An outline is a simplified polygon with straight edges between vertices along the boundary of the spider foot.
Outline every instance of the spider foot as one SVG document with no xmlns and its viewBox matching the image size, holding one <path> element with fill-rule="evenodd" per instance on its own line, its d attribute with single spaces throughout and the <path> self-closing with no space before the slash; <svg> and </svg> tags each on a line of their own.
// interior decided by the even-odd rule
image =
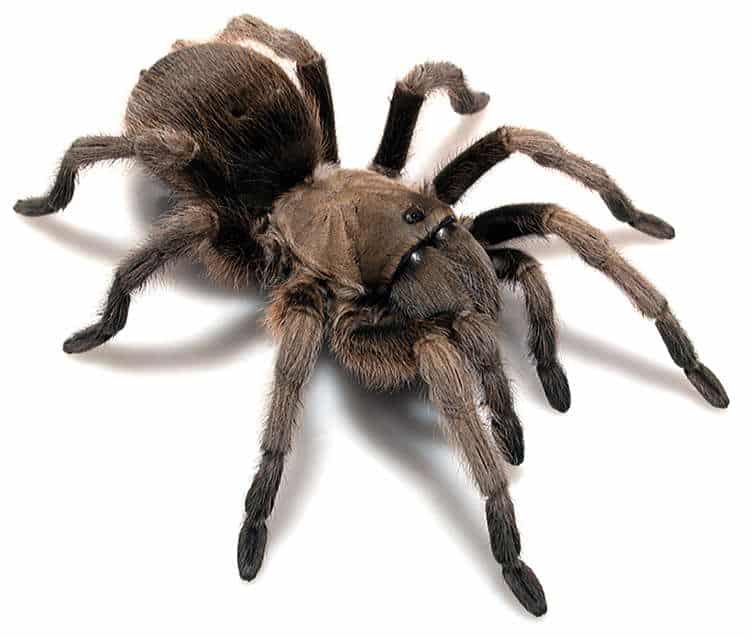
<svg viewBox="0 0 751 638">
<path fill-rule="evenodd" d="M 492 431 L 496 442 L 507 462 L 512 465 L 519 465 L 524 461 L 525 450 L 522 426 L 518 418 L 514 413 L 502 419 L 498 417 L 494 416 L 491 423 Z"/>
<path fill-rule="evenodd" d="M 671 225 L 658 217 L 647 213 L 639 212 L 637 217 L 633 221 L 629 222 L 631 226 L 644 233 L 660 239 L 673 239 L 675 236 L 675 230 Z"/>
<path fill-rule="evenodd" d="M 19 214 L 31 217 L 42 216 L 56 212 L 56 209 L 48 203 L 48 197 L 34 197 L 29 199 L 18 200 L 14 206 L 14 211 Z"/>
<path fill-rule="evenodd" d="M 458 114 L 463 115 L 468 115 L 476 113 L 485 108 L 489 102 L 490 98 L 488 93 L 471 91 L 467 89 L 457 96 L 450 95 L 450 99 L 453 110 Z"/>
<path fill-rule="evenodd" d="M 503 566 L 503 577 L 514 595 L 528 612 L 537 617 L 544 615 L 547 610 L 547 605 L 544 591 L 534 572 L 521 560 L 517 559 L 512 563 Z"/>
<path fill-rule="evenodd" d="M 76 354 L 85 352 L 101 345 L 107 341 L 113 336 L 112 332 L 105 329 L 100 322 L 90 326 L 77 332 L 65 341 L 63 345 L 63 351 L 68 354 Z"/>
<path fill-rule="evenodd" d="M 537 365 L 537 371 L 546 396 L 550 405 L 556 410 L 560 412 L 565 412 L 570 408 L 571 400 L 570 389 L 566 375 L 559 363 L 556 361 L 547 366 Z"/>
<path fill-rule="evenodd" d="M 694 370 L 684 369 L 685 374 L 704 399 L 713 406 L 719 408 L 727 408 L 729 404 L 729 398 L 722 384 L 710 369 L 700 363 Z"/>
<path fill-rule="evenodd" d="M 240 532 L 237 551 L 237 560 L 240 576 L 243 580 L 250 581 L 254 579 L 258 572 L 262 564 L 267 540 L 267 528 L 264 521 L 255 521 L 250 519 L 246 519 Z"/>
</svg>

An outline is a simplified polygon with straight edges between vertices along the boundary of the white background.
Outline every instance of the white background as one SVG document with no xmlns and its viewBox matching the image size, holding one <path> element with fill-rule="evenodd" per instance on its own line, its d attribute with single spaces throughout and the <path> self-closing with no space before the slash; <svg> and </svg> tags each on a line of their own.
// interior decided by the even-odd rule
<svg viewBox="0 0 751 638">
<path fill-rule="evenodd" d="M 526 636 L 749 635 L 749 442 L 747 289 L 749 230 L 748 19 L 741 15 L 742 3 L 477 3 L 349 3 L 213 2 L 203 3 L 20 3 L 1 9 L 3 73 L 1 179 L 2 373 L 0 455 L 0 635 L 48 636 L 489 635 Z M 606 167 L 639 206 L 674 223 L 678 237 L 669 243 L 651 239 L 615 221 L 596 195 L 517 156 L 496 167 L 462 204 L 461 213 L 521 201 L 556 201 L 606 230 L 617 246 L 665 292 L 704 360 L 724 382 L 732 401 L 727 412 L 707 407 L 668 357 L 657 332 L 604 277 L 588 268 L 558 241 L 530 247 L 546 268 L 560 317 L 562 358 L 571 383 L 574 404 L 566 416 L 549 409 L 524 349 L 525 318 L 520 300 L 508 292 L 501 340 L 526 431 L 527 461 L 511 478 L 525 553 L 546 588 L 550 612 L 539 621 L 525 614 L 508 593 L 488 547 L 482 502 L 436 431 L 434 414 L 412 397 L 374 397 L 355 386 L 329 359 L 322 360 L 308 391 L 304 424 L 271 521 L 267 556 L 257 581 L 243 584 L 236 573 L 235 550 L 244 496 L 257 460 L 257 447 L 275 348 L 258 324 L 263 304 L 255 293 L 218 290 L 194 266 L 181 267 L 135 299 L 127 327 L 112 343 L 81 357 L 63 355 L 62 340 L 95 318 L 117 260 L 146 233 L 165 195 L 136 171 L 117 166 L 87 170 L 69 209 L 55 216 L 27 221 L 11 212 L 16 198 L 43 193 L 63 151 L 77 135 L 118 132 L 127 97 L 141 70 L 161 57 L 175 38 L 208 37 L 234 15 L 247 11 L 305 34 L 329 59 L 343 163 L 363 167 L 376 149 L 394 82 L 416 62 L 445 58 L 462 66 L 475 87 L 493 94 L 486 113 L 463 121 L 437 96 L 420 120 L 410 175 L 428 175 L 460 146 L 505 122 L 548 130 L 567 146 Z"/>
</svg>

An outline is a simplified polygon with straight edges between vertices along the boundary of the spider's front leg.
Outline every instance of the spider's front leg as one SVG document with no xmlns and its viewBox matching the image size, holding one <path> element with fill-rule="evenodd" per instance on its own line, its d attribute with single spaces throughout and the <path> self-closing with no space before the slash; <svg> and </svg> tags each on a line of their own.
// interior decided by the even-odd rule
<svg viewBox="0 0 751 638">
<path fill-rule="evenodd" d="M 475 218 L 469 230 L 484 247 L 494 246 L 508 240 L 529 235 L 557 235 L 572 247 L 587 264 L 601 271 L 620 287 L 640 312 L 654 322 L 674 363 L 682 369 L 689 380 L 706 401 L 714 407 L 725 408 L 729 405 L 729 398 L 721 382 L 699 359 L 692 342 L 672 312 L 666 299 L 650 282 L 611 246 L 605 234 L 571 213 L 554 204 L 521 204 L 504 206 L 484 212 Z"/>
<path fill-rule="evenodd" d="M 239 536 L 237 552 L 237 560 L 240 576 L 245 580 L 252 580 L 260 569 L 264 555 L 267 535 L 266 520 L 271 514 L 282 476 L 285 459 L 292 446 L 293 437 L 297 429 L 301 396 L 304 387 L 311 375 L 319 354 L 324 332 L 324 303 L 322 294 L 312 285 L 291 280 L 275 297 L 269 309 L 269 322 L 280 341 L 275 367 L 272 395 L 261 444 L 263 455 L 245 502 L 246 517 Z"/>
<path fill-rule="evenodd" d="M 433 186 L 436 196 L 442 201 L 451 205 L 455 204 L 473 184 L 491 168 L 514 153 L 526 155 L 540 165 L 558 170 L 598 193 L 608 207 L 615 218 L 649 235 L 663 239 L 672 239 L 675 234 L 673 227 L 662 219 L 637 209 L 629 198 L 603 168 L 567 150 L 549 134 L 534 130 L 503 126 L 477 141 L 454 159 L 433 179 Z"/>
<path fill-rule="evenodd" d="M 368 386 L 383 389 L 398 387 L 420 379 L 427 385 L 431 400 L 443 418 L 449 434 L 466 460 L 472 475 L 486 501 L 486 512 L 492 552 L 497 561 L 502 565 L 504 578 L 524 607 L 534 615 L 543 615 L 546 610 L 545 595 L 535 575 L 519 558 L 521 549 L 513 505 L 507 490 L 507 479 L 501 456 L 502 449 L 492 441 L 478 414 L 475 402 L 475 388 L 478 375 L 468 364 L 469 357 L 463 350 L 479 345 L 468 341 L 462 346 L 453 335 L 460 326 L 470 340 L 472 317 L 437 317 L 425 320 L 412 320 L 397 324 L 391 322 L 389 317 L 372 316 L 367 309 L 344 305 L 334 310 L 330 344 L 339 361 Z"/>
<path fill-rule="evenodd" d="M 491 426 L 494 439 L 508 462 L 514 465 L 522 464 L 524 457 L 524 443 L 522 426 L 514 409 L 510 387 L 504 371 L 495 333 L 497 326 L 494 318 L 475 312 L 465 311 L 457 314 L 451 325 L 453 340 L 476 371 L 487 405 L 491 412 Z"/>
<path fill-rule="evenodd" d="M 491 443 L 475 409 L 472 385 L 467 376 L 463 355 L 444 335 L 430 335 L 416 342 L 414 349 L 420 376 L 428 386 L 431 400 L 444 418 L 450 435 L 466 460 L 475 481 L 486 500 L 486 513 L 492 553 L 503 569 L 503 577 L 518 600 L 532 615 L 539 616 L 546 612 L 547 606 L 544 591 L 533 571 L 520 559 L 521 545 L 513 504 L 508 493 L 506 474 L 497 447 Z"/>
<path fill-rule="evenodd" d="M 529 350 L 535 360 L 538 376 L 550 405 L 560 412 L 565 412 L 569 409 L 571 401 L 570 389 L 566 375 L 558 359 L 557 350 L 557 329 L 554 312 L 552 295 L 540 265 L 534 258 L 520 250 L 504 247 L 488 250 L 497 274 L 500 280 L 520 288 L 524 296 L 529 326 L 527 340 Z"/>
</svg>

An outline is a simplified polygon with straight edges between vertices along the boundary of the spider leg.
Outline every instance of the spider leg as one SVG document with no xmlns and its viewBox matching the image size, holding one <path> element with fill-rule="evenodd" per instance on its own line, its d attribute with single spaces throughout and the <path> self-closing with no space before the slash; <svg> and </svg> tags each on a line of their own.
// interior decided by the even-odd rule
<svg viewBox="0 0 751 638">
<path fill-rule="evenodd" d="M 565 412 L 569 409 L 571 400 L 568 381 L 557 355 L 557 331 L 552 296 L 539 262 L 523 251 L 511 248 L 488 249 L 499 279 L 520 288 L 524 296 L 529 325 L 527 342 L 529 350 L 535 360 L 538 375 L 550 405 L 560 412 Z"/>
<path fill-rule="evenodd" d="M 317 361 L 324 334 L 323 297 L 302 286 L 289 286 L 282 295 L 276 297 L 269 311 L 280 341 L 275 367 L 273 387 L 270 405 L 264 428 L 261 445 L 263 456 L 246 497 L 245 505 L 246 517 L 239 535 L 237 553 L 237 563 L 241 579 L 252 580 L 260 569 L 264 556 L 267 536 L 266 519 L 270 516 L 281 480 L 285 458 L 291 448 L 293 439 L 297 430 L 301 395 Z"/>
<path fill-rule="evenodd" d="M 486 513 L 492 553 L 503 569 L 503 577 L 518 600 L 529 612 L 537 616 L 544 614 L 547 608 L 544 592 L 535 574 L 519 557 L 521 548 L 513 504 L 508 494 L 506 474 L 496 446 L 491 443 L 475 409 L 471 383 L 468 383 L 464 369 L 464 356 L 442 335 L 431 335 L 417 342 L 415 349 L 420 375 L 428 385 L 430 398 L 444 418 L 449 433 L 462 453 L 476 483 L 486 500 Z"/>
<path fill-rule="evenodd" d="M 495 165 L 516 152 L 526 155 L 542 166 L 553 168 L 564 173 L 585 186 L 599 193 L 615 218 L 649 235 L 664 239 L 672 239 L 676 232 L 668 223 L 654 216 L 636 209 L 626 194 L 621 190 L 604 169 L 566 150 L 552 137 L 545 132 L 509 127 L 501 127 L 478 141 L 459 155 L 442 170 L 432 182 L 437 197 L 448 204 L 455 204 L 482 175 Z"/>
<path fill-rule="evenodd" d="M 448 62 L 428 62 L 416 66 L 395 86 L 385 126 L 377 153 L 371 164 L 372 169 L 390 176 L 398 176 L 405 166 L 411 142 L 420 110 L 424 102 L 431 93 L 438 90 L 447 90 L 453 110 L 460 114 L 471 114 L 480 111 L 487 105 L 489 98 L 488 94 L 472 91 L 468 86 L 461 69 Z"/>
<path fill-rule="evenodd" d="M 142 286 L 150 278 L 170 262 L 177 258 L 187 254 L 203 239 L 212 234 L 214 226 L 211 216 L 200 206 L 182 208 L 173 212 L 167 220 L 157 229 L 146 243 L 124 260 L 116 270 L 100 320 L 94 324 L 77 332 L 64 342 L 63 349 L 66 353 L 82 353 L 105 343 L 124 327 L 126 323 L 132 293 Z"/>
<path fill-rule="evenodd" d="M 666 300 L 643 275 L 630 264 L 610 245 L 606 236 L 600 231 L 564 209 L 552 204 L 522 204 L 524 205 L 505 206 L 483 213 L 473 220 L 471 232 L 483 245 L 490 246 L 512 238 L 529 234 L 546 235 L 550 234 L 559 236 L 573 248 L 586 263 L 604 273 L 620 287 L 642 314 L 653 320 L 674 362 L 683 369 L 687 377 L 707 402 L 716 407 L 728 407 L 729 399 L 721 383 L 711 371 L 700 362 L 691 341 L 672 313 Z"/>
<path fill-rule="evenodd" d="M 524 457 L 524 444 L 522 427 L 513 405 L 513 400 L 508 381 L 505 375 L 496 337 L 495 338 L 496 323 L 494 319 L 486 315 L 472 312 L 460 312 L 452 324 L 452 338 L 465 356 L 475 368 L 491 414 L 491 426 L 494 439 L 508 462 L 514 465 L 522 464 Z"/>
<path fill-rule="evenodd" d="M 244 40 L 252 40 L 268 47 L 275 55 L 295 61 L 297 65 L 297 75 L 303 90 L 317 102 L 319 121 L 323 134 L 323 161 L 335 164 L 339 163 L 337 138 L 332 94 L 325 60 L 306 39 L 294 32 L 286 29 L 278 29 L 251 15 L 242 15 L 232 19 L 224 30 L 218 36 L 218 40 L 233 43 L 240 43 Z"/>
<path fill-rule="evenodd" d="M 546 612 L 544 592 L 532 571 L 519 559 L 520 545 L 513 505 L 507 492 L 507 481 L 499 445 L 494 444 L 478 414 L 475 403 L 476 376 L 467 367 L 468 358 L 460 344 L 455 340 L 460 328 L 465 337 L 465 346 L 478 347 L 471 339 L 474 328 L 470 317 L 436 317 L 432 319 L 392 323 L 389 317 L 356 304 L 340 303 L 332 314 L 329 344 L 337 359 L 369 387 L 381 389 L 397 388 L 420 378 L 427 386 L 431 400 L 443 418 L 449 434 L 466 459 L 473 477 L 486 500 L 486 509 L 491 546 L 494 556 L 503 567 L 504 578 L 525 608 L 537 616 Z M 484 331 L 481 348 L 488 348 Z"/>
<path fill-rule="evenodd" d="M 50 191 L 44 196 L 18 200 L 14 206 L 15 212 L 27 216 L 39 216 L 49 214 L 64 209 L 70 202 L 74 194 L 76 178 L 80 169 L 101 161 L 125 159 L 134 156 L 135 151 L 130 141 L 121 136 L 95 136 L 78 138 L 68 149 L 64 155 Z"/>
</svg>

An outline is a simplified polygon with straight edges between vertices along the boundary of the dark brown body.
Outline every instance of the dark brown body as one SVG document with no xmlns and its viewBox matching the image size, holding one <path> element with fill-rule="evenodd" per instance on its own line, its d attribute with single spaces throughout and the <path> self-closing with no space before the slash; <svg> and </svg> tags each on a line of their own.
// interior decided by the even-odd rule
<svg viewBox="0 0 751 638">
<path fill-rule="evenodd" d="M 178 191 L 200 192 L 219 197 L 230 195 L 260 208 L 269 208 L 278 194 L 291 188 L 309 176 L 320 161 L 321 135 L 314 103 L 297 89 L 279 66 L 251 49 L 223 43 L 210 43 L 181 49 L 171 53 L 142 74 L 130 97 L 125 119 L 125 137 L 136 142 L 144 137 L 148 140 L 155 130 L 192 144 L 175 144 L 173 160 L 184 165 L 177 171 L 175 165 L 159 167 L 159 157 L 154 157 L 154 167 L 169 186 Z"/>
<path fill-rule="evenodd" d="M 612 279 L 646 317 L 654 320 L 672 358 L 709 404 L 725 408 L 729 402 L 721 383 L 700 360 L 664 297 L 610 246 L 604 234 L 562 208 L 547 203 L 505 206 L 457 220 L 451 207 L 487 170 L 513 153 L 526 154 L 539 164 L 557 169 L 597 192 L 616 218 L 647 234 L 668 239 L 675 234 L 669 223 L 638 210 L 603 169 L 567 151 L 547 133 L 500 126 L 457 156 L 428 185 L 414 187 L 400 181 L 420 108 L 430 92 L 445 90 L 456 113 L 471 114 L 484 108 L 489 96 L 470 90 L 459 68 L 447 62 L 417 65 L 395 88 L 381 143 L 369 170 L 346 170 L 339 167 L 333 104 L 324 60 L 305 39 L 290 31 L 276 29 L 252 16 L 240 16 L 208 44 L 176 43 L 174 51 L 143 73 L 129 100 L 123 135 L 79 138 L 67 151 L 49 194 L 19 201 L 14 210 L 25 215 L 49 215 L 70 203 L 79 169 L 102 160 L 132 159 L 171 188 L 175 204 L 146 242 L 118 267 L 100 320 L 75 334 L 62 345 L 67 353 L 81 353 L 107 342 L 126 325 L 131 295 L 164 266 L 182 256 L 200 260 L 216 279 L 239 286 L 254 281 L 271 290 L 266 322 L 279 342 L 272 395 L 262 441 L 263 456 L 247 497 L 237 556 L 241 578 L 254 579 L 264 556 L 269 518 L 298 423 L 302 393 L 323 345 L 328 344 L 340 363 L 370 388 L 389 389 L 422 383 L 484 498 L 491 549 L 512 592 L 527 610 L 538 616 L 547 610 L 544 592 L 532 570 L 520 559 L 521 545 L 503 461 L 518 465 L 524 457 L 523 434 L 502 364 L 497 339 L 501 283 L 521 288 L 529 319 L 528 344 L 544 391 L 552 407 L 565 412 L 571 403 L 568 382 L 559 359 L 552 297 L 538 262 L 505 242 L 528 235 L 559 235 L 588 263 Z M 294 82 L 273 62 L 247 47 L 252 40 L 295 63 Z"/>
</svg>

